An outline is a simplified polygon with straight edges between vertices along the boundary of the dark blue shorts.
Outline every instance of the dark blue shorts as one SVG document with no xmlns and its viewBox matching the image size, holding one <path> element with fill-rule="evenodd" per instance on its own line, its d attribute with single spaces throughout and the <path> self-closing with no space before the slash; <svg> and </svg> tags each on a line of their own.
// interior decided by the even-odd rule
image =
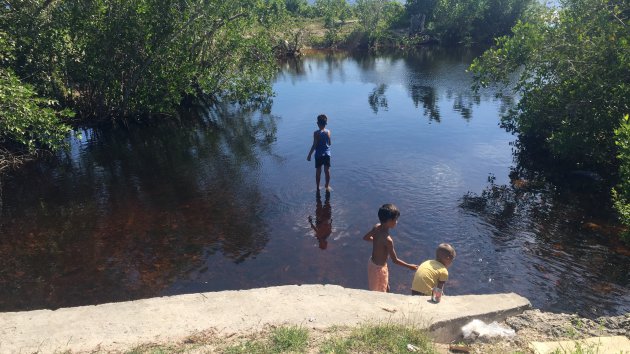
<svg viewBox="0 0 630 354">
<path fill-rule="evenodd" d="M 330 167 L 330 156 L 326 155 L 317 157 L 316 155 L 315 160 L 315 166 L 316 168 L 320 168 L 323 165 L 329 167 Z"/>
</svg>

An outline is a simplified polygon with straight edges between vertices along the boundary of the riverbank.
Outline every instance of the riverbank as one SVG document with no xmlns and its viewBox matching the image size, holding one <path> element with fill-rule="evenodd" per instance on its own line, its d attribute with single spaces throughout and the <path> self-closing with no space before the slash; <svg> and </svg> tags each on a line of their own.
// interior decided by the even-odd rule
<svg viewBox="0 0 630 354">
<path fill-rule="evenodd" d="M 267 328 L 282 326 L 298 326 L 321 331 L 336 327 L 352 327 L 366 323 L 391 323 L 409 325 L 430 331 L 436 340 L 447 342 L 457 338 L 459 327 L 474 318 L 486 321 L 499 320 L 517 314 L 530 307 L 529 300 L 514 293 L 483 295 L 447 296 L 438 304 L 431 303 L 429 297 L 411 296 L 345 288 L 335 285 L 292 285 L 248 290 L 199 293 L 89 306 L 33 311 L 0 313 L 0 353 L 43 352 L 91 352 L 97 350 L 105 352 L 121 352 L 145 343 L 173 343 L 182 342 L 195 335 L 228 338 L 246 333 L 256 333 Z"/>
<path fill-rule="evenodd" d="M 221 352 L 223 348 L 259 340 L 278 328 L 301 328 L 308 332 L 308 352 L 319 352 L 321 346 L 332 338 L 344 338 L 351 334 L 354 328 L 373 325 L 398 326 L 429 332 L 438 352 L 448 352 L 448 343 L 457 342 L 478 353 L 514 351 L 526 349 L 530 340 L 564 339 L 579 339 L 587 336 L 616 335 L 630 337 L 630 316 L 608 317 L 593 321 L 566 314 L 551 314 L 529 309 L 530 305 L 528 300 L 516 294 L 446 296 L 440 304 L 432 304 L 427 297 L 421 297 L 371 292 L 332 285 L 303 285 L 182 295 L 116 303 L 51 310 L 0 313 L 0 353 L 36 352 L 41 353 L 67 352 L 72 353 L 94 352 L 105 353 L 156 352 L 151 348 L 170 348 L 161 351 L 202 352 Z M 460 328 L 473 319 L 480 319 L 487 322 L 500 321 L 516 330 L 517 335 L 509 340 L 487 341 L 480 338 L 468 341 L 461 338 Z"/>
</svg>

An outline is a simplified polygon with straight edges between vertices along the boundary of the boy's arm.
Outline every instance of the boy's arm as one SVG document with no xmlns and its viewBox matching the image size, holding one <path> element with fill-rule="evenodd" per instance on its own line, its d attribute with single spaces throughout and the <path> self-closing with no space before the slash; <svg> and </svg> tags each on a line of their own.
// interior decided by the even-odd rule
<svg viewBox="0 0 630 354">
<path fill-rule="evenodd" d="M 329 144 L 330 145 L 332 145 L 331 134 L 330 130 L 328 130 Z"/>
<path fill-rule="evenodd" d="M 445 269 L 441 269 L 438 276 L 438 281 L 436 286 L 442 290 L 443 291 L 445 284 L 448 279 L 448 273 Z"/>
<path fill-rule="evenodd" d="M 363 236 L 363 240 L 368 241 L 373 241 L 374 234 L 377 229 L 380 225 L 380 224 L 381 223 L 377 224 L 368 232 Z"/>
<path fill-rule="evenodd" d="M 418 266 L 414 264 L 410 264 L 403 261 L 397 257 L 394 247 L 393 240 L 390 236 L 387 239 L 387 246 L 389 255 L 393 262 L 394 263 L 402 266 L 414 271 L 417 270 Z"/>
<path fill-rule="evenodd" d="M 313 135 L 313 143 L 311 147 L 307 157 L 307 161 L 310 161 L 312 153 L 315 151 L 317 144 L 318 136 L 317 132 L 314 132 Z"/>
</svg>

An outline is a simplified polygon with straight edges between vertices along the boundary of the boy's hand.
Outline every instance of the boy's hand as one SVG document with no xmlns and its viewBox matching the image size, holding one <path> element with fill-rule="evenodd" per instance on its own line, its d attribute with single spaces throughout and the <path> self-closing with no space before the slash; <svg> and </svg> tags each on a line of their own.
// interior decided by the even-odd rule
<svg viewBox="0 0 630 354">
<path fill-rule="evenodd" d="M 308 155 L 307 157 L 307 161 L 311 161 L 311 155 Z"/>
<path fill-rule="evenodd" d="M 418 265 L 412 264 L 411 263 L 409 269 L 415 271 L 418 269 Z"/>
</svg>

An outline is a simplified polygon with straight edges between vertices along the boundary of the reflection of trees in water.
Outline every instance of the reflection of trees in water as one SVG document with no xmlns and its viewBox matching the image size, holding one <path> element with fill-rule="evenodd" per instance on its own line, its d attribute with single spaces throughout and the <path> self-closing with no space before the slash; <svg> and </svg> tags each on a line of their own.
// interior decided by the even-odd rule
<svg viewBox="0 0 630 354">
<path fill-rule="evenodd" d="M 550 186 L 542 182 L 533 182 L 524 180 L 516 179 L 509 185 L 499 185 L 495 184 L 496 177 L 492 175 L 488 179 L 488 186 L 482 191 L 480 195 L 470 192 L 464 195 L 462 199 L 461 207 L 480 216 L 500 230 L 506 229 L 510 230 L 513 223 L 527 222 L 525 215 L 536 218 L 537 217 L 544 219 L 548 217 L 552 205 L 551 201 L 548 197 L 548 193 L 551 193 Z M 529 224 L 523 227 L 528 228 Z"/>
<path fill-rule="evenodd" d="M 460 113 L 461 116 L 468 122 L 472 116 L 472 110 L 474 105 L 479 105 L 481 101 L 480 95 L 469 92 L 453 92 L 449 90 L 447 93 L 447 98 L 453 102 L 453 110 Z"/>
<path fill-rule="evenodd" d="M 440 116 L 439 107 L 437 107 L 437 97 L 436 92 L 434 88 L 430 86 L 416 85 L 412 84 L 409 88 L 412 100 L 416 108 L 417 108 L 421 102 L 424 110 L 424 115 L 429 117 L 430 121 L 440 122 Z"/>
<path fill-rule="evenodd" d="M 515 105 L 510 95 L 495 96 L 496 93 L 486 90 L 476 93 L 471 90 L 472 80 L 466 69 L 474 57 L 482 52 L 469 49 L 430 47 L 424 47 L 415 51 L 403 53 L 385 53 L 377 56 L 355 53 L 349 55 L 342 53 L 315 53 L 307 57 L 288 60 L 283 63 L 283 72 L 289 74 L 294 80 L 305 76 L 308 72 L 305 66 L 316 65 L 330 82 L 337 80 L 344 81 L 346 77 L 346 62 L 351 61 L 359 68 L 359 73 L 362 81 L 371 83 L 376 86 L 368 95 L 368 103 L 374 114 L 389 107 L 387 96 L 387 88 L 392 84 L 399 84 L 396 78 L 404 80 L 412 101 L 416 108 L 422 107 L 424 116 L 428 117 L 430 121 L 440 122 L 442 118 L 439 105 L 441 98 L 451 102 L 453 111 L 459 113 L 464 120 L 471 120 L 474 107 L 479 105 L 483 99 L 488 100 L 500 99 L 502 115 Z M 393 72 L 386 71 L 390 68 L 395 68 Z"/>
<path fill-rule="evenodd" d="M 385 93 L 387 86 L 384 84 L 380 84 L 375 87 L 372 92 L 368 97 L 368 101 L 374 113 L 378 113 L 379 109 L 382 108 L 387 111 L 388 106 L 388 102 Z"/>
<path fill-rule="evenodd" d="M 10 193 L 6 195 L 5 213 L 0 225 L 0 309 L 5 310 L 79 305 L 107 301 L 117 301 L 156 295 L 188 271 L 202 266 L 209 255 L 219 253 L 235 262 L 241 262 L 263 250 L 268 240 L 267 227 L 261 216 L 265 207 L 258 187 L 257 170 L 261 153 L 269 153 L 276 134 L 276 118 L 223 107 L 213 110 L 193 124 L 160 123 L 126 129 L 104 128 L 86 131 L 86 142 L 83 147 L 48 164 L 39 164 L 8 181 Z"/>
<path fill-rule="evenodd" d="M 305 61 L 300 57 L 293 57 L 287 58 L 282 60 L 279 65 L 281 70 L 279 73 L 285 73 L 289 74 L 293 77 L 306 77 L 307 71 L 305 65 Z"/>
<path fill-rule="evenodd" d="M 483 223 L 491 225 L 491 241 L 499 247 L 506 244 L 508 249 L 516 249 L 527 269 L 515 269 L 513 276 L 526 275 L 531 286 L 535 286 L 531 300 L 537 307 L 566 311 L 578 311 L 585 316 L 599 316 L 606 313 L 613 314 L 628 304 L 619 296 L 630 283 L 630 277 L 626 270 L 630 268 L 630 250 L 617 240 L 619 228 L 610 224 L 610 206 L 606 205 L 602 193 L 591 190 L 575 190 L 575 180 L 560 181 L 554 177 L 549 177 L 540 171 L 528 170 L 518 164 L 510 173 L 510 185 L 496 185 L 494 176 L 489 176 L 488 185 L 480 194 L 468 192 L 462 199 L 460 207 L 481 219 Z M 517 156 L 517 161 L 524 156 Z"/>
</svg>

